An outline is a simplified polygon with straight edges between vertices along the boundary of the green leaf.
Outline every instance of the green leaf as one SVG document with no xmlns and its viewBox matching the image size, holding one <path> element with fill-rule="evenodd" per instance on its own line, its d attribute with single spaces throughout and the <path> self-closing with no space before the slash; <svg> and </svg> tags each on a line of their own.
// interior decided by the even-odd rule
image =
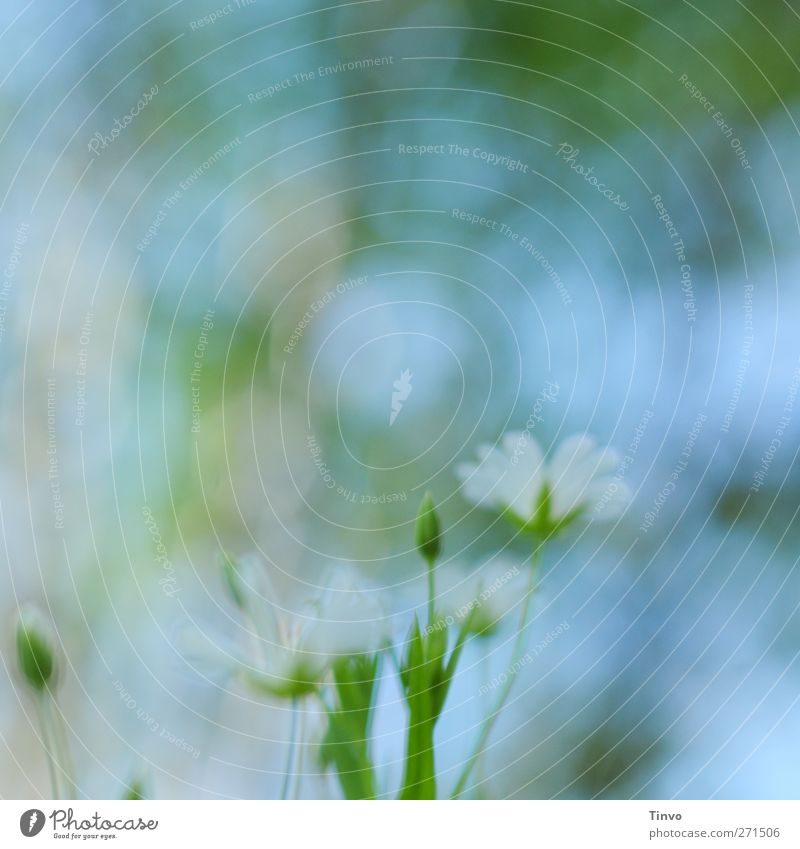
<svg viewBox="0 0 800 849">
<path fill-rule="evenodd" d="M 328 712 L 328 725 L 322 744 L 320 754 L 323 765 L 334 765 L 344 794 L 347 799 L 365 799 L 374 798 L 376 794 L 376 783 L 370 751 L 370 731 L 379 667 L 379 655 L 350 656 L 339 660 L 333 666 L 336 706 Z"/>
</svg>

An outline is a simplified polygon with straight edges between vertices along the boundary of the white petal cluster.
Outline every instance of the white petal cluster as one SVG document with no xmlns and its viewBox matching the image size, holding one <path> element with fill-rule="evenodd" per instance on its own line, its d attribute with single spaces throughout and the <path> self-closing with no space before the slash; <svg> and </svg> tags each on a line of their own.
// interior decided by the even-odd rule
<svg viewBox="0 0 800 849">
<path fill-rule="evenodd" d="M 280 607 L 278 596 L 268 578 L 266 565 L 249 556 L 238 561 L 236 566 L 239 591 L 236 595 L 244 600 L 245 627 L 251 632 L 251 644 L 240 669 L 251 686 L 277 696 L 298 696 L 314 690 L 334 662 L 340 657 L 374 652 L 381 648 L 386 640 L 388 619 L 376 591 L 365 586 L 355 567 L 348 564 L 337 564 L 331 567 L 320 592 L 306 603 L 299 614 L 292 614 Z"/>
<path fill-rule="evenodd" d="M 355 567 L 349 564 L 331 565 L 328 578 L 319 597 L 312 605 L 317 614 L 315 620 L 308 622 L 305 642 L 309 648 L 331 659 L 344 655 L 373 653 L 384 646 L 391 632 L 385 606 L 375 589 L 366 585 Z"/>
<path fill-rule="evenodd" d="M 629 499 L 629 488 L 614 475 L 621 459 L 614 450 L 599 447 L 593 438 L 585 434 L 576 435 L 566 439 L 547 460 L 536 440 L 527 432 L 508 432 L 499 445 L 482 445 L 478 450 L 479 463 L 464 463 L 457 468 L 466 498 L 479 506 L 499 510 L 527 529 L 547 534 L 560 529 L 579 516 L 611 519 L 620 515 Z"/>
</svg>

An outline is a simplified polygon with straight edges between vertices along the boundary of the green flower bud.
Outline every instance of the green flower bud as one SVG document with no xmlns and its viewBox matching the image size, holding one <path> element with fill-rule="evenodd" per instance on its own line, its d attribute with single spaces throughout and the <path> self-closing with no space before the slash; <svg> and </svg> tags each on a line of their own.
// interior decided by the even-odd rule
<svg viewBox="0 0 800 849">
<path fill-rule="evenodd" d="M 416 522 L 416 545 L 422 555 L 429 564 L 435 562 L 441 552 L 441 535 L 439 523 L 431 493 L 427 491 L 420 504 Z"/>
<path fill-rule="evenodd" d="M 227 591 L 229 595 L 238 608 L 242 611 L 246 606 L 246 590 L 241 581 L 238 564 L 233 557 L 224 552 L 222 553 L 221 564 L 223 580 Z"/>
<path fill-rule="evenodd" d="M 55 684 L 57 668 L 55 646 L 52 630 L 34 608 L 25 608 L 19 612 L 16 628 L 16 643 L 19 667 L 27 683 L 38 693 Z"/>
</svg>

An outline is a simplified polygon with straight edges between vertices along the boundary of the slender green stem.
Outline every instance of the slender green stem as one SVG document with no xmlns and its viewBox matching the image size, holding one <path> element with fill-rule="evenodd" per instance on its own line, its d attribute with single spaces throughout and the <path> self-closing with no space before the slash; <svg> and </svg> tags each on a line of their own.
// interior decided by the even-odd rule
<svg viewBox="0 0 800 849">
<path fill-rule="evenodd" d="M 75 775 L 64 719 L 56 701 L 54 693 L 50 691 L 47 696 L 54 746 L 59 770 L 63 779 L 63 787 L 66 798 L 71 799 L 77 798 L 78 793 L 75 781 Z"/>
<path fill-rule="evenodd" d="M 52 794 L 54 799 L 58 800 L 62 798 L 58 778 L 58 773 L 56 765 L 52 730 L 50 721 L 44 700 L 50 696 L 47 693 L 37 696 L 36 705 L 36 712 L 39 723 L 43 746 L 45 752 Z"/>
<path fill-rule="evenodd" d="M 478 738 L 457 782 L 451 798 L 455 799 L 460 797 L 464 791 L 471 772 L 482 753 L 497 719 L 507 700 L 516 678 L 516 673 L 512 671 L 518 666 L 521 659 L 527 627 L 530 604 L 533 593 L 537 568 L 541 555 L 541 545 L 537 545 L 532 555 L 528 585 L 522 606 L 519 626 L 514 645 L 511 667 L 512 673 L 508 675 L 494 708 L 484 720 Z"/>
<path fill-rule="evenodd" d="M 300 794 L 303 774 L 303 768 L 304 744 L 306 717 L 305 711 L 300 711 L 299 723 L 297 764 L 294 787 L 292 794 L 292 799 L 298 799 Z"/>
<path fill-rule="evenodd" d="M 294 766 L 297 747 L 297 734 L 298 728 L 299 700 L 293 697 L 291 705 L 291 723 L 289 745 L 284 773 L 281 795 L 282 800 L 288 799 L 288 796 L 291 779 L 295 771 Z"/>
</svg>

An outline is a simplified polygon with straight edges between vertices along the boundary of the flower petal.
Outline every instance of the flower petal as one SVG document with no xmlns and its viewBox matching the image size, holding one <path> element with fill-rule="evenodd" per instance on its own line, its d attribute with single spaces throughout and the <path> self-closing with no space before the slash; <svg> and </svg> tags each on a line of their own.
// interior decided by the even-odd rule
<svg viewBox="0 0 800 849">
<path fill-rule="evenodd" d="M 537 442 L 527 432 L 508 432 L 502 439 L 501 447 L 484 445 L 479 447 L 478 452 L 481 461 L 478 465 L 462 464 L 456 470 L 463 483 L 463 491 L 466 498 L 479 506 L 513 510 L 524 522 L 531 518 L 534 504 L 543 484 L 543 455 Z"/>
<path fill-rule="evenodd" d="M 532 518 L 545 478 L 545 467 L 543 454 L 537 441 L 527 432 L 520 433 L 510 432 L 504 437 L 503 447 L 506 460 L 506 472 L 501 484 L 501 491 L 504 504 L 525 521 Z"/>
<path fill-rule="evenodd" d="M 598 490 L 592 487 L 594 481 L 599 478 L 607 478 L 620 462 L 616 452 L 608 449 L 599 449 L 594 439 L 590 435 L 582 434 L 567 438 L 555 452 L 548 468 L 548 477 L 551 488 L 551 504 L 553 517 L 557 520 L 587 505 L 598 497 Z"/>
</svg>

